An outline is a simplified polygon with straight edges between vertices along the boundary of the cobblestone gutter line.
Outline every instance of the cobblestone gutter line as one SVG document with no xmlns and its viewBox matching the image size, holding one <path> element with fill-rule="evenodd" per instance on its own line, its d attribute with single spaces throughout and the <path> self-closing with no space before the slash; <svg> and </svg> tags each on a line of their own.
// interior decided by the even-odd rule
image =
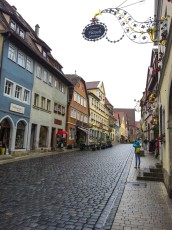
<svg viewBox="0 0 172 230">
<path fill-rule="evenodd" d="M 105 207 L 96 224 L 94 229 L 97 230 L 110 230 L 112 226 L 114 219 L 116 213 L 120 202 L 122 197 L 127 179 L 130 169 L 133 157 L 133 152 L 129 153 L 125 163 L 124 163 L 118 178 L 118 182 L 115 182 L 114 189 Z"/>
</svg>

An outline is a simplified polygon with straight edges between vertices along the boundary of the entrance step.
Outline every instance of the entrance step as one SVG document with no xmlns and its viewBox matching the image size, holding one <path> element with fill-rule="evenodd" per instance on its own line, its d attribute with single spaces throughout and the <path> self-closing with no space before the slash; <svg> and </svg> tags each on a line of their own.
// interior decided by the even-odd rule
<svg viewBox="0 0 172 230">
<path fill-rule="evenodd" d="M 137 176 L 137 180 L 141 180 L 154 181 L 158 181 L 163 182 L 163 176 L 162 169 L 158 168 L 159 169 L 152 167 L 148 168 L 146 168 L 142 170 L 140 170 Z"/>
</svg>

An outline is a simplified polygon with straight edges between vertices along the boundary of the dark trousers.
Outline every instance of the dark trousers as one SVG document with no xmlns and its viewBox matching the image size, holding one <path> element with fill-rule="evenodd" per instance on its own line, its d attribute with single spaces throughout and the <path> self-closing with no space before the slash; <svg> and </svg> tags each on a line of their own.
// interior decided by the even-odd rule
<svg viewBox="0 0 172 230">
<path fill-rule="evenodd" d="M 135 152 L 135 165 L 136 167 L 140 167 L 140 154 L 136 154 Z"/>
</svg>

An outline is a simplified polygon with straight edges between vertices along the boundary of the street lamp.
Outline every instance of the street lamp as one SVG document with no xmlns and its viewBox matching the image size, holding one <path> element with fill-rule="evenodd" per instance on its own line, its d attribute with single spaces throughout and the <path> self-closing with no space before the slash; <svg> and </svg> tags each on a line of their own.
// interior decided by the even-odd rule
<svg viewBox="0 0 172 230">
<path fill-rule="evenodd" d="M 134 107 L 136 112 L 140 112 L 141 110 L 140 104 L 140 100 L 138 100 L 134 99 L 135 104 L 136 103 L 135 107 Z"/>
</svg>

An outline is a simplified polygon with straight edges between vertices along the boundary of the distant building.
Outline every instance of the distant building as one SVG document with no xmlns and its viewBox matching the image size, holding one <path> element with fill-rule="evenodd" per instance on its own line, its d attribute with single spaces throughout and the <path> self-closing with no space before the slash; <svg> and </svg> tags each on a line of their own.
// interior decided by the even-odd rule
<svg viewBox="0 0 172 230">
<path fill-rule="evenodd" d="M 124 113 L 123 115 L 125 122 L 125 129 L 127 129 L 127 131 L 125 131 L 125 134 L 128 141 L 133 142 L 135 140 L 136 136 L 135 118 L 135 109 L 121 108 L 114 108 L 114 112 L 116 112 L 120 114 L 121 112 Z M 122 122 L 120 119 L 120 124 L 121 126 Z M 125 113 L 126 115 L 126 116 L 124 115 Z"/>
<path fill-rule="evenodd" d="M 109 137 L 109 110 L 107 106 L 106 105 L 105 96 L 106 98 L 105 90 L 103 82 L 99 81 L 95 81 L 91 82 L 86 82 L 86 86 L 88 94 L 89 100 L 90 109 L 89 132 L 89 143 L 95 143 L 101 140 L 102 141 L 106 141 L 107 137 Z"/>
</svg>

